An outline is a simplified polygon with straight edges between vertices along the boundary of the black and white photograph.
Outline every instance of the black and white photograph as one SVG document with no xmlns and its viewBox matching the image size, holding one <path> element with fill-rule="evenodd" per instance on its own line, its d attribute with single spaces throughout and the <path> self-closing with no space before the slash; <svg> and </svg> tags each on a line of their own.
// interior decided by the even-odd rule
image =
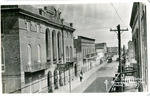
<svg viewBox="0 0 150 96">
<path fill-rule="evenodd" d="M 1 88 L 2 94 L 43 93 L 111 93 L 141 93 L 149 91 L 148 62 L 148 26 L 147 22 L 148 16 L 147 17 L 148 11 L 149 1 L 143 0 L 143 2 L 117 2 L 79 3 L 59 3 L 55 4 L 51 3 L 27 4 L 1 4 L 1 45 Z"/>
</svg>

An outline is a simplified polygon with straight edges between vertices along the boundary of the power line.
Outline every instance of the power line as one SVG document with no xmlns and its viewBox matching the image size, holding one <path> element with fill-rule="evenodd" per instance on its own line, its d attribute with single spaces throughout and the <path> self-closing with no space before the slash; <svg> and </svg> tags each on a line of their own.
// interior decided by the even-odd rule
<svg viewBox="0 0 150 96">
<path fill-rule="evenodd" d="M 115 11 L 118 16 L 123 24 L 125 25 L 123 26 L 126 26 L 121 17 L 112 3 L 111 4 Z"/>
</svg>

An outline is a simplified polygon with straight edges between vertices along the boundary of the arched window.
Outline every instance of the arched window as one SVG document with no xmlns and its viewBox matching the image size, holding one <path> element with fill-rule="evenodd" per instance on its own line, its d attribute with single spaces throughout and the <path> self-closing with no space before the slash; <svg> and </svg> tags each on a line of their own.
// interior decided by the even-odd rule
<svg viewBox="0 0 150 96">
<path fill-rule="evenodd" d="M 28 45 L 27 48 L 28 59 L 28 63 L 30 66 L 31 62 L 31 54 L 32 50 L 31 49 L 31 45 Z"/>
<path fill-rule="evenodd" d="M 46 46 L 46 58 L 47 62 L 50 62 L 50 53 L 51 55 L 50 48 L 50 32 L 48 28 L 47 27 L 45 34 Z"/>
<path fill-rule="evenodd" d="M 5 70 L 5 54 L 4 49 L 5 48 L 1 47 L 1 67 L 3 69 L 1 69 L 3 73 Z"/>
<path fill-rule="evenodd" d="M 57 42 L 58 46 L 57 45 L 58 49 L 57 52 L 58 50 L 58 58 L 60 61 L 61 57 L 61 42 L 62 42 L 61 38 L 61 34 L 62 33 L 58 32 L 57 36 L 57 40 L 58 44 Z"/>
<path fill-rule="evenodd" d="M 73 58 L 72 47 L 70 45 L 70 60 L 74 59 Z"/>
<path fill-rule="evenodd" d="M 39 44 L 38 47 L 38 62 L 41 62 L 41 48 Z"/>
<path fill-rule="evenodd" d="M 52 44 L 53 56 L 53 61 L 56 61 L 57 59 L 57 55 L 56 42 L 56 33 L 54 29 L 52 32 Z"/>
<path fill-rule="evenodd" d="M 69 49 L 67 45 L 66 48 L 66 61 L 69 61 Z"/>
</svg>

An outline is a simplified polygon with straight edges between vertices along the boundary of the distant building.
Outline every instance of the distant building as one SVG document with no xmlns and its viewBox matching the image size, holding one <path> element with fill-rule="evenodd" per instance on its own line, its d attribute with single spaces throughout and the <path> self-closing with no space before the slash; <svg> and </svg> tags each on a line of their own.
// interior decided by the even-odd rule
<svg viewBox="0 0 150 96">
<path fill-rule="evenodd" d="M 95 46 L 97 55 L 97 59 L 101 59 L 106 60 L 107 56 L 107 47 L 106 43 L 96 43 Z"/>
<path fill-rule="evenodd" d="M 138 73 L 136 77 L 139 78 L 141 78 L 143 82 L 141 84 L 141 81 L 138 88 L 140 92 L 147 91 L 148 91 L 148 69 L 147 52 L 147 25 L 146 21 L 147 23 L 147 19 L 146 15 L 147 17 L 146 5 L 143 3 L 139 2 L 135 2 L 134 4 L 133 2 L 132 14 L 131 12 L 130 26 L 132 29 L 132 40 L 134 48 L 135 54 L 135 59 L 137 62 L 137 69 L 136 67 L 137 73 Z"/>
<path fill-rule="evenodd" d="M 48 92 L 53 92 L 53 90 L 57 89 L 62 86 L 68 83 L 68 69 L 64 70 L 60 70 L 57 64 L 65 64 L 69 62 L 73 65 L 70 65 L 72 72 L 74 72 L 73 59 L 73 47 L 74 49 L 73 40 L 73 33 L 75 30 L 73 27 L 72 23 L 68 23 L 61 19 L 60 16 L 61 12 L 51 6 L 46 6 L 42 9 L 38 9 L 33 7 L 29 5 L 2 5 L 1 8 L 1 41 L 2 73 L 2 79 L 3 93 L 33 93 L 42 92 L 42 90 L 48 90 Z M 75 73 L 70 73 L 73 75 Z"/>
<path fill-rule="evenodd" d="M 118 47 L 107 47 L 107 52 L 108 56 L 118 55 Z"/>
<path fill-rule="evenodd" d="M 74 43 L 75 41 L 74 46 L 76 48 L 77 58 L 77 63 L 79 64 L 78 66 L 80 69 L 81 70 L 84 72 L 88 71 L 88 70 L 94 66 L 95 66 L 96 55 L 95 48 L 95 39 L 87 38 L 89 37 L 78 36 L 78 38 L 76 39 L 74 39 Z"/>
</svg>

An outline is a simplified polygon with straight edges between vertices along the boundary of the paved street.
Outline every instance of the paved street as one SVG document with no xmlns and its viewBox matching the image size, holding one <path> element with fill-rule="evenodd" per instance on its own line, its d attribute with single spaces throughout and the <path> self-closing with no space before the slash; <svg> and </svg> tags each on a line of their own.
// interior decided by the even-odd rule
<svg viewBox="0 0 150 96">
<path fill-rule="evenodd" d="M 109 89 L 109 88 L 111 84 L 112 79 L 113 81 L 113 77 L 114 77 L 118 67 L 118 62 L 113 62 L 111 63 L 107 63 L 103 66 L 101 67 L 94 73 L 85 81 L 80 85 L 74 89 L 73 90 L 72 92 L 78 92 L 83 93 L 81 92 L 86 93 L 93 93 L 97 92 L 95 93 L 102 92 L 106 92 L 106 86 L 104 82 L 106 81 L 104 80 L 108 80 L 108 84 L 107 88 Z"/>
</svg>

